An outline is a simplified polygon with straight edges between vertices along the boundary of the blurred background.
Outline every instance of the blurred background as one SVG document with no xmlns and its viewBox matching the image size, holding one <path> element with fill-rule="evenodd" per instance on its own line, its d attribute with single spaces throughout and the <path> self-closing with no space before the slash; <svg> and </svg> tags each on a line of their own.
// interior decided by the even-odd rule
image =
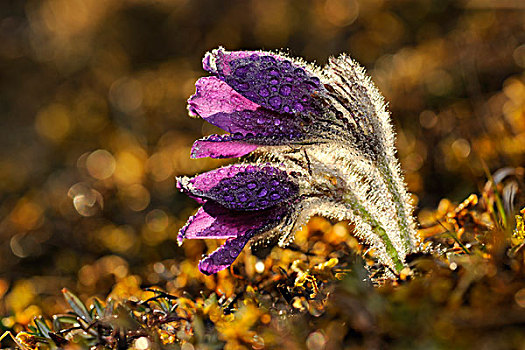
<svg viewBox="0 0 525 350">
<path fill-rule="evenodd" d="M 63 310 L 59 293 L 64 285 L 84 296 L 107 296 L 116 282 L 133 286 L 172 283 L 179 287 L 188 282 L 179 276 L 185 265 L 193 266 L 204 249 L 202 243 L 186 243 L 181 249 L 175 242 L 177 231 L 197 205 L 174 190 L 174 176 L 194 174 L 219 165 L 219 161 L 188 159 L 192 140 L 214 131 L 211 126 L 187 116 L 184 102 L 194 92 L 194 81 L 205 74 L 200 65 L 205 52 L 221 45 L 228 49 L 280 49 L 323 65 L 329 56 L 346 51 L 366 67 L 388 101 L 398 136 L 399 155 L 410 191 L 417 195 L 419 208 L 435 208 L 442 197 L 460 201 L 484 184 L 483 162 L 492 171 L 505 166 L 521 167 L 525 157 L 525 3 L 519 0 L 426 0 L 408 1 L 364 0 L 248 0 L 226 1 L 204 0 L 43 0 L 37 1 L 3 0 L 0 9 L 0 315 L 16 315 L 7 322 L 27 322 L 32 315 Z M 184 257 L 195 257 L 189 264 Z"/>
</svg>

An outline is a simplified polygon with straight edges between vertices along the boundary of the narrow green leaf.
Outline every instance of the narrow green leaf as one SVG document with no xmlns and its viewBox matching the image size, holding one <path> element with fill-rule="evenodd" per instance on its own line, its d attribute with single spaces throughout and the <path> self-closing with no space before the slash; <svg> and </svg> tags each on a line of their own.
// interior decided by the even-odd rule
<svg viewBox="0 0 525 350">
<path fill-rule="evenodd" d="M 46 338 L 50 339 L 52 338 L 48 335 L 51 331 L 51 330 L 43 320 L 39 318 L 35 318 L 34 321 L 35 324 L 39 331 L 40 335 L 45 337 Z"/>
<path fill-rule="evenodd" d="M 92 307 L 93 307 L 96 312 L 96 314 L 99 318 L 104 316 L 104 311 L 105 309 L 101 302 L 98 298 L 94 298 Z"/>
<path fill-rule="evenodd" d="M 62 292 L 66 300 L 72 308 L 75 313 L 81 318 L 88 323 L 92 321 L 92 319 L 90 315 L 88 310 L 82 301 L 75 295 L 65 288 L 64 289 L 63 287 Z"/>
</svg>

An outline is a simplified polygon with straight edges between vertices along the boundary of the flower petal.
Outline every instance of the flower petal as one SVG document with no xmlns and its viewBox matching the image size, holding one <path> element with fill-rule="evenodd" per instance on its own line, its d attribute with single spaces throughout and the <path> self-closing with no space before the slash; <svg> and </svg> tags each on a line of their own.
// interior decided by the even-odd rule
<svg viewBox="0 0 525 350">
<path fill-rule="evenodd" d="M 223 179 L 228 177 L 232 177 L 238 173 L 254 168 L 254 165 L 242 164 L 235 164 L 226 166 L 216 169 L 207 172 L 196 176 L 192 178 L 185 177 L 181 177 L 177 178 L 177 188 L 181 190 L 184 193 L 189 194 L 191 193 L 190 188 L 195 188 L 203 192 L 211 190 L 215 186 Z"/>
<path fill-rule="evenodd" d="M 180 244 L 185 239 L 224 239 L 237 237 L 237 232 L 232 229 L 223 229 L 222 225 L 217 222 L 217 218 L 210 215 L 202 206 L 194 216 L 190 217 L 187 222 L 178 233 L 177 240 Z M 204 206 L 208 207 L 215 204 L 210 203 Z"/>
<path fill-rule="evenodd" d="M 235 230 L 238 236 L 229 239 L 221 246 L 209 255 L 201 260 L 199 264 L 199 270 L 203 273 L 208 275 L 213 274 L 228 267 L 233 263 L 244 247 L 256 234 L 274 227 L 280 222 L 286 213 L 287 208 L 283 207 L 278 207 L 260 212 L 246 213 L 239 213 L 230 212 L 230 214 L 225 214 L 217 216 L 217 224 L 221 223 L 224 227 Z"/>
<path fill-rule="evenodd" d="M 192 196 L 214 201 L 229 209 L 236 210 L 251 211 L 264 209 L 272 207 L 284 201 L 294 198 L 298 193 L 298 186 L 286 172 L 270 166 L 260 167 L 248 165 L 244 171 L 239 171 L 233 175 L 224 173 L 223 178 L 217 182 L 217 174 L 208 175 L 204 174 L 199 176 L 199 181 L 192 182 L 185 180 L 180 180 L 181 186 L 184 190 Z M 214 185 L 199 186 L 208 176 L 213 179 Z"/>
<path fill-rule="evenodd" d="M 220 112 L 227 113 L 231 113 L 236 111 L 253 110 L 257 109 L 259 105 L 247 99 L 231 88 L 228 84 L 216 77 L 201 77 L 196 83 L 196 93 L 188 99 L 188 109 L 192 114 L 200 116 L 205 119 L 212 115 Z"/>
<path fill-rule="evenodd" d="M 249 235 L 229 239 L 220 247 L 208 256 L 204 258 L 199 262 L 198 267 L 203 274 L 210 275 L 218 272 L 229 267 L 235 260 L 253 235 L 253 233 L 247 234 Z"/>
<path fill-rule="evenodd" d="M 259 147 L 259 145 L 249 143 L 242 139 L 244 135 L 240 134 L 240 140 L 233 140 L 230 135 L 212 135 L 195 141 L 192 147 L 191 154 L 191 158 L 202 158 L 206 157 L 217 158 L 234 158 L 243 156 L 253 151 Z"/>
<path fill-rule="evenodd" d="M 312 120 L 305 118 L 299 118 L 289 114 L 279 114 L 263 108 L 252 111 L 239 111 L 231 113 L 217 113 L 205 119 L 209 122 L 231 133 L 239 133 L 246 135 L 250 133 L 258 137 L 254 138 L 261 144 L 273 144 L 288 143 L 292 140 L 299 140 L 305 137 L 301 137 L 306 133 L 304 129 L 307 125 L 312 123 Z"/>
<path fill-rule="evenodd" d="M 259 105 L 280 113 L 294 113 L 305 114 L 312 113 L 317 114 L 323 111 L 322 102 L 319 96 L 326 92 L 319 79 L 301 65 L 281 56 L 263 52 L 228 52 L 220 48 L 207 54 L 204 60 L 204 68 L 217 75 L 229 85 L 245 97 Z"/>
<path fill-rule="evenodd" d="M 201 117 L 210 123 L 217 126 L 230 133 L 253 134 L 259 134 L 263 137 L 276 136 L 278 140 L 280 136 L 284 136 L 287 143 L 291 137 L 295 139 L 300 138 L 304 133 L 304 128 L 313 123 L 312 119 L 307 117 L 299 118 L 291 114 L 286 113 L 280 114 L 262 107 L 247 99 L 234 90 L 226 83 L 216 77 L 206 77 L 198 80 L 196 84 L 196 92 L 188 101 L 188 108 L 191 113 Z"/>
</svg>

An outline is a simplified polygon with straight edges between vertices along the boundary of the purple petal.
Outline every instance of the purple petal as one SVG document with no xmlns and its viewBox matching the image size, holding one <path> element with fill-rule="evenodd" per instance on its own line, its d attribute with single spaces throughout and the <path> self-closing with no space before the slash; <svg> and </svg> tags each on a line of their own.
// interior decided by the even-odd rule
<svg viewBox="0 0 525 350">
<path fill-rule="evenodd" d="M 228 52 L 220 48 L 205 57 L 205 69 L 217 75 L 242 95 L 259 105 L 280 113 L 318 114 L 324 112 L 319 95 L 324 95 L 326 91 L 318 78 L 304 68 L 282 56 L 261 52 Z"/>
<path fill-rule="evenodd" d="M 191 158 L 202 158 L 206 157 L 217 158 L 234 158 L 243 156 L 257 149 L 259 146 L 255 144 L 249 143 L 242 139 L 242 135 L 240 135 L 241 140 L 233 140 L 230 135 L 211 135 L 202 139 L 195 141 L 192 147 L 191 154 Z"/>
<path fill-rule="evenodd" d="M 253 234 L 229 239 L 221 246 L 209 255 L 201 260 L 198 265 L 199 270 L 204 274 L 209 275 L 214 274 L 229 267 L 236 259 L 244 247 L 249 241 Z"/>
<path fill-rule="evenodd" d="M 282 219 L 286 212 L 286 208 L 282 207 L 277 207 L 272 209 L 259 212 L 247 213 L 239 213 L 231 212 L 228 214 L 221 214 L 217 215 L 216 224 L 228 229 L 234 230 L 237 234 L 236 237 L 228 239 L 223 245 L 206 257 L 201 260 L 199 264 L 199 270 L 206 275 L 213 274 L 230 266 L 235 260 L 249 240 L 257 234 L 261 232 L 275 227 Z M 210 212 L 218 207 L 212 207 Z"/>
<path fill-rule="evenodd" d="M 227 166 L 223 167 L 201 174 L 190 179 L 186 177 L 181 178 L 177 178 L 177 188 L 181 190 L 182 192 L 187 194 L 191 192 L 189 188 L 195 188 L 201 191 L 205 192 L 211 190 L 215 186 L 223 179 L 228 177 L 232 177 L 238 173 L 254 167 L 252 165 L 242 164 L 234 164 Z"/>
<path fill-rule="evenodd" d="M 303 132 L 304 126 L 313 123 L 309 118 L 299 118 L 291 114 L 286 113 L 280 114 L 264 108 L 247 99 L 234 90 L 226 83 L 216 77 L 206 77 L 198 80 L 196 84 L 196 92 L 188 101 L 188 108 L 191 113 L 198 115 L 210 123 L 219 127 L 231 133 L 240 133 L 244 135 L 248 133 L 256 134 L 258 133 L 267 137 L 271 135 L 278 136 L 287 136 L 285 141 L 289 142 L 287 137 L 291 134 L 294 138 L 298 138 Z"/>
<path fill-rule="evenodd" d="M 217 113 L 205 119 L 209 122 L 231 133 L 240 133 L 244 135 L 251 133 L 255 135 L 258 134 L 261 138 L 260 143 L 277 144 L 281 142 L 285 143 L 289 143 L 291 139 L 300 139 L 305 133 L 305 126 L 313 122 L 305 118 L 301 118 L 288 114 L 281 114 L 262 108 L 252 111 L 238 111 L 231 113 Z M 273 137 L 267 141 L 263 139 Z"/>
<path fill-rule="evenodd" d="M 223 239 L 237 237 L 237 232 L 232 229 L 223 230 L 221 225 L 217 224 L 217 218 L 212 216 L 201 207 L 194 216 L 189 218 L 187 223 L 181 229 L 177 237 L 179 244 L 186 238 L 189 239 Z"/>
<path fill-rule="evenodd" d="M 216 77 L 205 77 L 200 79 L 196 83 L 196 93 L 188 99 L 188 108 L 191 113 L 198 115 L 205 119 L 219 112 L 228 113 L 247 110 L 253 111 L 260 106 L 247 99 L 234 90 L 227 84 Z"/>
<path fill-rule="evenodd" d="M 243 172 L 237 168 L 231 171 L 224 168 L 222 174 L 216 172 L 203 174 L 194 179 L 189 181 L 181 180 L 179 182 L 184 191 L 195 197 L 200 197 L 204 199 L 214 201 L 229 209 L 236 210 L 251 211 L 269 208 L 277 205 L 294 197 L 298 194 L 298 186 L 286 172 L 270 166 L 260 167 L 248 165 Z M 218 178 L 223 177 L 217 182 Z"/>
</svg>

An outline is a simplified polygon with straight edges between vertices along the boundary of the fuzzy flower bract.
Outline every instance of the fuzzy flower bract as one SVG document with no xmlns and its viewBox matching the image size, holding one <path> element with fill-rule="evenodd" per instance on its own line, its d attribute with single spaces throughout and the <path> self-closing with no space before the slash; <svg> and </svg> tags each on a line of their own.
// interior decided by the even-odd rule
<svg viewBox="0 0 525 350">
<path fill-rule="evenodd" d="M 290 242 L 294 233 L 315 214 L 338 220 L 348 220 L 353 222 L 355 235 L 375 253 L 380 263 L 394 276 L 404 268 L 406 255 L 417 249 L 418 243 L 410 202 L 395 154 L 395 137 L 383 98 L 362 67 L 345 55 L 333 59 L 322 69 L 285 55 L 259 51 L 228 52 L 221 48 L 206 54 L 202 67 L 213 75 L 199 79 L 196 84 L 196 92 L 188 101 L 189 112 L 228 132 L 222 135 L 212 135 L 196 141 L 191 152 L 192 157 L 234 158 L 241 157 L 241 163 L 220 168 L 191 178 L 185 177 L 178 178 L 177 187 L 203 205 L 180 231 L 178 239 L 181 244 L 184 239 L 226 239 L 226 243 L 199 262 L 200 272 L 212 274 L 230 266 L 247 243 L 276 239 L 282 247 Z"/>
</svg>

